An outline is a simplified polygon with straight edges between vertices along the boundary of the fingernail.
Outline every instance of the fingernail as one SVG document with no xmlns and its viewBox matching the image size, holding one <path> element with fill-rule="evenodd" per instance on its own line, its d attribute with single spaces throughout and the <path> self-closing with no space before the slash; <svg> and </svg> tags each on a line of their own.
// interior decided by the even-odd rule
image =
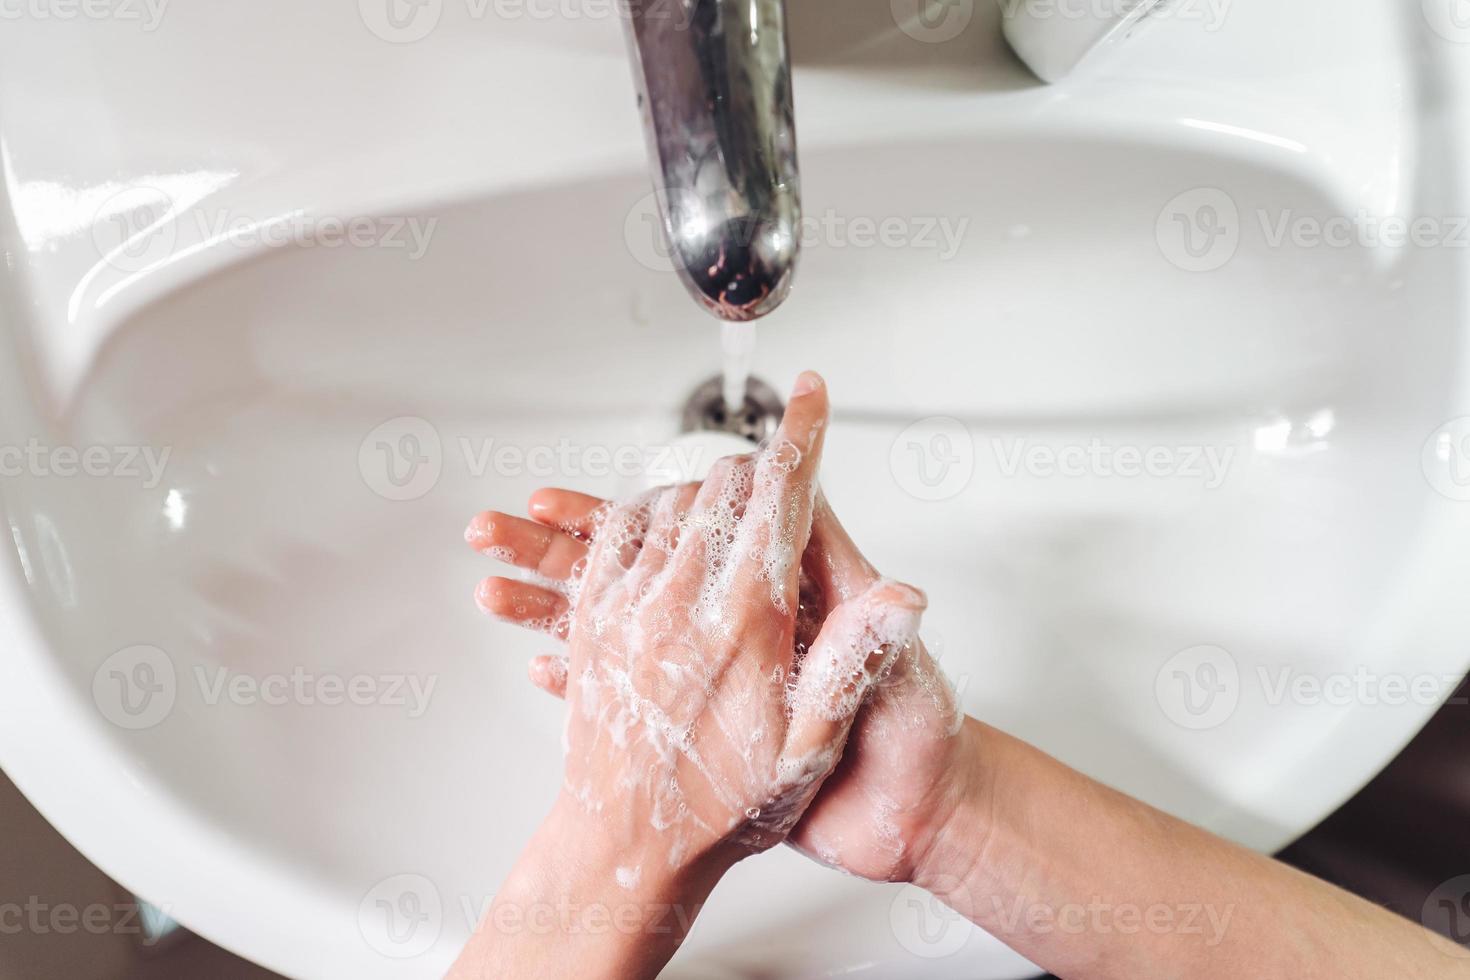
<svg viewBox="0 0 1470 980">
<path fill-rule="evenodd" d="M 921 613 L 927 609 L 928 603 L 927 596 L 920 590 L 906 584 L 885 579 L 875 583 L 867 590 L 867 596 L 870 601 L 886 607 L 900 608 L 916 613 Z"/>
<path fill-rule="evenodd" d="M 909 608 L 921 612 L 927 609 L 928 601 L 926 594 L 917 588 L 900 583 L 895 583 L 900 602 Z"/>
<path fill-rule="evenodd" d="M 476 587 L 474 595 L 476 604 L 482 611 L 493 614 L 492 602 L 495 592 L 495 583 L 493 579 L 484 579 Z"/>
<path fill-rule="evenodd" d="M 878 634 L 884 646 L 893 649 L 900 649 L 911 643 L 918 634 L 920 628 L 923 609 L 903 604 L 881 604 L 866 611 L 866 625 L 869 632 Z"/>
<path fill-rule="evenodd" d="M 822 377 L 814 371 L 805 371 L 797 378 L 793 391 L 793 397 L 800 397 L 811 393 L 822 387 L 824 383 Z"/>
<path fill-rule="evenodd" d="M 557 687 L 565 687 L 568 677 L 569 664 L 566 657 L 554 655 L 539 655 L 528 664 L 533 683 L 548 690 Z"/>
<path fill-rule="evenodd" d="M 473 546 L 478 547 L 487 541 L 494 527 L 493 520 L 486 515 L 482 514 L 476 516 L 467 527 L 464 533 L 465 541 Z"/>
</svg>

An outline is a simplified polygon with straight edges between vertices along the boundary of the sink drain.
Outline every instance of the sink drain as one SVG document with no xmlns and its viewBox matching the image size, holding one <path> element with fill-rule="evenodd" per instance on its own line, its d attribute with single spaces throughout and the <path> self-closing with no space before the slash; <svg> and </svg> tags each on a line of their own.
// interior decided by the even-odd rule
<svg viewBox="0 0 1470 980">
<path fill-rule="evenodd" d="M 774 434 L 784 413 L 784 404 L 775 389 L 754 376 L 748 380 L 744 404 L 738 411 L 730 411 L 724 401 L 721 376 L 715 376 L 697 387 L 686 403 L 682 417 L 681 432 L 717 432 L 735 435 L 756 445 Z"/>
</svg>

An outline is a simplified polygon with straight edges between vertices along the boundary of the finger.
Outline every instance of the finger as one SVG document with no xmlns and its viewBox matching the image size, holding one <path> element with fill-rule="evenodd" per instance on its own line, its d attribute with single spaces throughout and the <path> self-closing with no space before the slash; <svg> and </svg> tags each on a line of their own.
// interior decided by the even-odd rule
<svg viewBox="0 0 1470 980">
<path fill-rule="evenodd" d="M 908 586 L 883 580 L 831 612 L 815 643 L 800 664 L 795 685 L 790 695 L 791 722 L 784 755 L 796 760 L 821 757 L 834 748 L 839 749 L 871 685 L 882 679 L 900 654 L 917 644 L 919 621 L 927 602 L 922 593 Z"/>
<path fill-rule="evenodd" d="M 497 512 L 491 511 L 477 515 L 466 530 L 466 540 L 481 553 L 553 580 L 566 580 L 570 575 L 574 564 L 587 554 L 587 544 L 571 535 L 535 522 Z"/>
<path fill-rule="evenodd" d="M 812 485 L 815 481 L 829 414 L 829 403 L 826 385 L 820 374 L 806 370 L 797 379 L 778 430 L 771 440 L 771 447 L 778 448 L 789 442 L 801 457 L 796 459 L 793 454 L 765 453 L 762 460 L 766 470 L 788 475 L 787 482 L 794 485 Z"/>
<path fill-rule="evenodd" d="M 729 512 L 737 515 L 743 512 L 743 505 L 749 497 L 756 456 L 752 453 L 743 455 L 723 457 L 715 461 L 702 483 L 698 485 L 697 493 L 692 502 L 690 512 L 696 514 Z"/>
<path fill-rule="evenodd" d="M 528 504 L 528 512 L 531 518 L 542 525 L 560 530 L 582 539 L 587 539 L 593 536 L 598 519 L 605 515 L 610 506 L 609 502 L 601 498 L 568 490 L 553 488 L 542 488 L 533 493 Z"/>
<path fill-rule="evenodd" d="M 608 507 L 598 519 L 579 595 L 579 601 L 588 600 L 596 604 L 616 586 L 626 585 L 628 574 L 633 568 L 642 549 L 659 491 L 654 491 L 627 502 Z"/>
<path fill-rule="evenodd" d="M 694 497 L 673 556 L 669 562 L 669 588 L 672 593 L 692 600 L 700 595 L 712 580 L 721 581 L 729 576 L 731 568 L 742 563 L 744 557 L 737 552 L 739 526 L 746 511 L 755 465 L 755 456 L 746 455 L 720 458 L 714 464 Z"/>
<path fill-rule="evenodd" d="M 541 655 L 532 659 L 528 665 L 528 676 L 534 685 L 552 696 L 563 699 L 566 697 L 569 665 L 568 658 L 560 655 Z"/>
<path fill-rule="evenodd" d="M 565 595 L 527 583 L 491 576 L 483 581 L 476 587 L 475 598 L 482 611 L 510 623 L 565 639 L 568 625 L 569 605 Z"/>
<path fill-rule="evenodd" d="M 698 483 L 665 488 L 659 497 L 642 548 L 631 574 L 631 587 L 641 589 L 660 575 L 677 549 L 682 535 L 683 518 L 688 514 L 700 488 Z"/>
<path fill-rule="evenodd" d="M 760 555 L 759 563 L 747 562 L 746 574 L 769 579 L 773 597 L 784 612 L 796 608 L 800 562 L 810 537 L 817 478 L 829 412 L 827 389 L 819 375 L 805 371 L 796 382 L 780 428 L 758 459 L 753 489 L 742 525 L 742 551 Z"/>
<path fill-rule="evenodd" d="M 839 521 L 824 494 L 819 491 L 814 509 L 811 540 L 803 559 L 803 566 L 831 607 L 844 602 L 863 592 L 879 580 L 880 576 L 859 550 Z"/>
</svg>

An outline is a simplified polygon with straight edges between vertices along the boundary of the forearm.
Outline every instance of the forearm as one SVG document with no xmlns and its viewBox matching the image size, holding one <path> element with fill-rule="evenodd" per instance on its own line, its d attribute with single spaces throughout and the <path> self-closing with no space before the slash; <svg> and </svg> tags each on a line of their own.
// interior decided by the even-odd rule
<svg viewBox="0 0 1470 980">
<path fill-rule="evenodd" d="M 528 845 L 449 974 L 449 980 L 506 980 L 525 977 L 577 977 L 586 980 L 635 980 L 655 977 L 676 951 L 729 861 L 713 855 L 676 869 L 669 867 L 668 852 L 643 854 L 602 832 L 606 827 L 577 815 L 575 803 L 561 799 Z"/>
<path fill-rule="evenodd" d="M 1086 778 L 1030 746 L 971 720 L 965 728 L 966 756 L 973 761 L 959 804 L 925 857 L 915 881 L 1028 958 L 1068 980 L 1145 980 L 1177 977 L 1234 979 L 1244 976 L 1437 977 L 1470 975 L 1470 963 L 1447 952 L 1458 950 L 1429 931 L 1332 886 L 1175 819 Z"/>
</svg>

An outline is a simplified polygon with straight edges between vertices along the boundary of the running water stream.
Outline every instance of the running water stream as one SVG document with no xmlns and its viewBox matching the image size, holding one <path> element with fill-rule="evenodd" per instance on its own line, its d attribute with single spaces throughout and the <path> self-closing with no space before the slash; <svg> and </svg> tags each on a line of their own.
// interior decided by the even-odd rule
<svg viewBox="0 0 1470 980">
<path fill-rule="evenodd" d="M 724 322 L 722 326 L 721 342 L 723 357 L 723 396 L 727 411 L 733 416 L 744 410 L 747 387 L 753 359 L 756 338 L 754 322 Z"/>
</svg>

